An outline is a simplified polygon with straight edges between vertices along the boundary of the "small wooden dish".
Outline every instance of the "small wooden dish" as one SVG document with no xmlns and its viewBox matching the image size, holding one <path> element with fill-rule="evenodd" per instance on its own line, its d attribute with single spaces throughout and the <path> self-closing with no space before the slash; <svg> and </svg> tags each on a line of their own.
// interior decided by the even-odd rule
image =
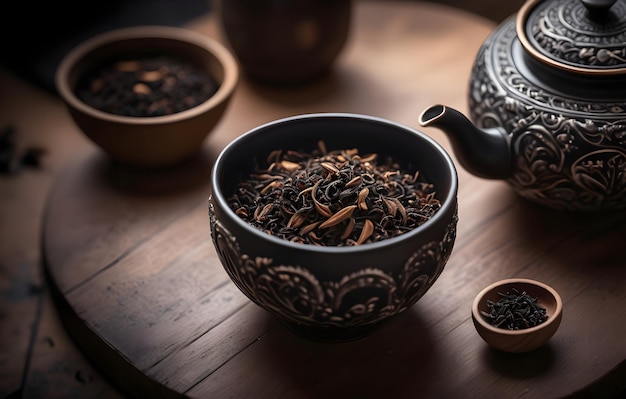
<svg viewBox="0 0 626 399">
<path fill-rule="evenodd" d="M 164 168 L 186 160 L 199 151 L 205 139 L 221 119 L 231 99 L 239 80 L 239 71 L 237 61 L 227 48 L 216 40 L 189 29 L 166 26 L 135 26 L 102 33 L 84 41 L 68 52 L 62 60 L 56 72 L 56 85 L 58 93 L 67 106 L 72 118 L 81 131 L 115 161 L 121 164 L 144 168 Z M 214 79 L 218 86 L 216 92 L 206 100 L 183 111 L 157 116 L 130 116 L 114 114 L 95 107 L 82 100 L 76 92 L 79 80 L 97 66 L 131 55 L 135 57 L 146 56 L 165 56 L 183 60 L 194 65 Z"/>
<path fill-rule="evenodd" d="M 560 296 L 553 288 L 541 282 L 529 279 L 519 278 L 500 280 L 483 289 L 475 298 L 472 307 L 472 317 L 475 328 L 481 337 L 492 347 L 502 351 L 515 353 L 528 352 L 538 348 L 545 344 L 556 333 L 561 321 L 563 304 Z M 533 327 L 511 330 L 506 328 L 493 326 L 480 312 L 489 313 L 488 301 L 496 302 L 501 298 L 501 294 L 506 294 L 514 289 L 521 293 L 526 292 L 531 298 L 537 298 L 537 303 L 546 309 L 547 320 Z"/>
</svg>

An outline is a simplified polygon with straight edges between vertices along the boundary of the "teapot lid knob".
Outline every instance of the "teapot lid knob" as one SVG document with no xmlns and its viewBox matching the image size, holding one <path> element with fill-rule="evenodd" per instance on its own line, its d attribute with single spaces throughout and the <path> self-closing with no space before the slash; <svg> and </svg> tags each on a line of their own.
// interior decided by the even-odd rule
<svg viewBox="0 0 626 399">
<path fill-rule="evenodd" d="M 600 10 L 607 10 L 618 0 L 581 0 L 581 1 L 586 8 L 591 11 Z"/>
</svg>

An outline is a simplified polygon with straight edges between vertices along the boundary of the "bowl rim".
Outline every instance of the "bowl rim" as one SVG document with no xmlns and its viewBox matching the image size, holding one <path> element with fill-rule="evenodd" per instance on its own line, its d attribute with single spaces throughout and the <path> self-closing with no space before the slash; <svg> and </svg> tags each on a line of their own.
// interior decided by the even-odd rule
<svg viewBox="0 0 626 399">
<path fill-rule="evenodd" d="M 563 306 L 562 299 L 556 290 L 547 284 L 537 280 L 526 278 L 509 278 L 494 282 L 485 287 L 476 295 L 472 304 L 471 312 L 474 320 L 484 329 L 496 334 L 506 336 L 524 336 L 547 328 L 551 326 L 555 323 L 560 323 Z M 487 322 L 480 313 L 479 306 L 486 294 L 491 291 L 505 285 L 518 284 L 521 283 L 536 286 L 548 292 L 555 299 L 555 309 L 553 314 L 544 322 L 536 326 L 517 330 L 510 330 L 494 326 Z"/>
<path fill-rule="evenodd" d="M 239 76 L 239 70 L 237 62 L 234 57 L 225 46 L 216 40 L 199 32 L 180 27 L 160 25 L 143 25 L 116 29 L 97 34 L 83 41 L 67 52 L 58 65 L 55 75 L 55 84 L 58 94 L 73 107 L 94 118 L 112 122 L 137 125 L 146 125 L 172 123 L 191 118 L 202 114 L 226 100 L 235 90 Z M 120 41 L 140 39 L 163 39 L 187 43 L 212 54 L 222 66 L 224 74 L 217 91 L 205 101 L 189 109 L 172 114 L 159 116 L 128 116 L 109 113 L 90 106 L 79 99 L 76 95 L 68 80 L 70 73 L 74 67 L 84 56 L 97 50 L 102 46 Z"/>
<path fill-rule="evenodd" d="M 383 247 L 396 246 L 410 239 L 441 219 L 447 214 L 453 212 L 456 216 L 456 210 L 451 208 L 457 208 L 458 178 L 456 168 L 451 158 L 442 145 L 426 134 L 410 127 L 387 119 L 363 114 L 346 112 L 319 112 L 294 115 L 278 119 L 262 124 L 247 131 L 233 140 L 221 150 L 212 168 L 210 182 L 211 188 L 210 197 L 217 201 L 238 227 L 245 230 L 250 234 L 262 240 L 268 240 L 277 245 L 286 247 L 307 253 L 347 254 L 351 253 L 374 252 Z M 323 246 L 295 243 L 266 233 L 256 228 L 236 215 L 228 205 L 228 202 L 218 183 L 219 178 L 218 174 L 222 169 L 222 159 L 250 136 L 262 134 L 266 130 L 278 125 L 292 123 L 321 118 L 332 118 L 348 120 L 358 120 L 390 126 L 414 134 L 427 143 L 436 151 L 444 161 L 451 177 L 450 182 L 449 194 L 445 200 L 441 202 L 442 207 L 426 222 L 410 231 L 400 235 L 375 242 L 354 246 Z"/>
</svg>

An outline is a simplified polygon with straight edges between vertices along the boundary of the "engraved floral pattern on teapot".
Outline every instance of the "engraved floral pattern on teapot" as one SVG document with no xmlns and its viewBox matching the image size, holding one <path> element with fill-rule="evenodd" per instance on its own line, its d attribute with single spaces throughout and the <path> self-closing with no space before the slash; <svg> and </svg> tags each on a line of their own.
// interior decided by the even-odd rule
<svg viewBox="0 0 626 399">
<path fill-rule="evenodd" d="M 490 34 L 480 48 L 472 68 L 468 94 L 469 119 L 455 109 L 438 104 L 427 108 L 420 116 L 419 122 L 424 126 L 438 127 L 447 134 L 458 160 L 469 172 L 482 178 L 506 180 L 521 197 L 560 210 L 585 211 L 606 211 L 626 208 L 626 93 L 623 89 L 626 85 L 626 2 L 610 0 L 528 0 L 518 13 L 506 20 Z"/>
<path fill-rule="evenodd" d="M 470 116 L 479 127 L 503 126 L 509 133 L 515 168 L 509 182 L 522 197 L 560 209 L 585 210 L 613 209 L 626 207 L 626 112 L 623 102 L 569 97 L 537 81 L 532 81 L 523 75 L 514 60 L 515 30 L 511 23 L 496 32 L 482 46 L 475 62 L 469 96 Z"/>
</svg>

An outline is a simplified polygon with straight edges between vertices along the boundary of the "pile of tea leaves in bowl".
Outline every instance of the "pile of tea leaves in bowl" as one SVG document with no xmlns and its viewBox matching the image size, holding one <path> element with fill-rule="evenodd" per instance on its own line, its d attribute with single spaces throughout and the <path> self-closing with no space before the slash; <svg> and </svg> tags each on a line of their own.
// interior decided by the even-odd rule
<svg viewBox="0 0 626 399">
<path fill-rule="evenodd" d="M 192 108 L 209 99 L 218 90 L 218 84 L 211 75 L 185 59 L 172 56 L 144 54 L 119 56 L 103 62 L 86 73 L 77 83 L 76 92 L 77 97 L 92 107 L 108 113 L 125 116 L 148 117 L 170 115 Z"/>
<path fill-rule="evenodd" d="M 530 296 L 524 290 L 521 294 L 517 289 L 513 288 L 505 293 L 499 293 L 500 299 L 495 302 L 491 300 L 486 301 L 490 312 L 481 311 L 481 313 L 490 324 L 497 327 L 512 330 L 517 330 L 529 328 L 539 325 L 548 319 L 547 311 L 542 305 L 538 303 L 538 299 Z"/>
<path fill-rule="evenodd" d="M 397 236 L 412 230 L 429 220 L 442 206 L 437 198 L 434 185 L 423 178 L 418 171 L 411 173 L 402 170 L 398 164 L 391 159 L 380 160 L 377 153 L 361 154 L 357 148 L 327 151 L 325 143 L 320 141 L 315 151 L 308 152 L 274 150 L 268 155 L 268 168 L 258 168 L 245 180 L 240 182 L 229 201 L 229 205 L 237 215 L 255 227 L 271 235 L 297 243 L 325 246 L 352 246 L 379 241 Z"/>
</svg>

